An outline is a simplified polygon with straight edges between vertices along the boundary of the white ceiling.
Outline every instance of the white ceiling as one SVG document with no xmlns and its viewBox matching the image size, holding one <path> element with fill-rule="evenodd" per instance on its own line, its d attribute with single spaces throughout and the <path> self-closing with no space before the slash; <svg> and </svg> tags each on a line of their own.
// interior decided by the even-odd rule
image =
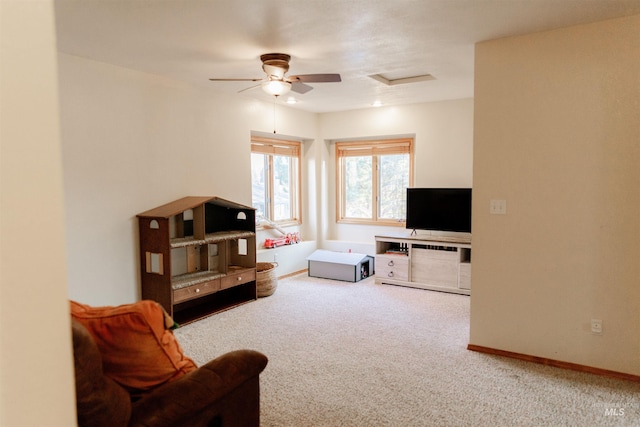
<svg viewBox="0 0 640 427">
<path fill-rule="evenodd" d="M 62 52 L 168 77 L 237 96 L 273 100 L 258 88 L 237 93 L 252 84 L 248 82 L 210 82 L 208 78 L 264 78 L 259 57 L 263 53 L 280 52 L 292 55 L 289 74 L 340 73 L 343 82 L 312 84 L 314 90 L 296 97 L 299 102 L 292 107 L 311 112 L 326 112 L 368 108 L 377 99 L 385 105 L 396 105 L 473 97 L 474 44 L 480 41 L 535 32 L 640 13 L 640 0 L 207 0 L 56 0 L 55 5 L 58 49 Z M 374 74 L 383 74 L 390 78 L 406 77 L 430 73 L 436 80 L 400 85 L 388 86 L 369 77 Z"/>
</svg>

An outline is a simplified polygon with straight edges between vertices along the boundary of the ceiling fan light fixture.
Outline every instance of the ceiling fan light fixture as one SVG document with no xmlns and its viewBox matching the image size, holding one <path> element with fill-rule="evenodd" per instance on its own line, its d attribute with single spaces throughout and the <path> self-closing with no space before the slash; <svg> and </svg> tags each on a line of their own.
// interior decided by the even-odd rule
<svg viewBox="0 0 640 427">
<path fill-rule="evenodd" d="M 290 91 L 303 95 L 314 88 L 307 83 L 330 83 L 342 81 L 340 74 L 304 74 L 285 77 L 289 67 L 290 55 L 279 53 L 268 53 L 260 56 L 262 63 L 262 68 L 267 77 L 261 78 L 209 78 L 210 81 L 226 82 L 233 81 L 239 81 L 262 82 L 255 84 L 238 92 L 241 92 L 261 86 L 264 92 L 272 96 L 278 97 L 286 94 Z"/>
<path fill-rule="evenodd" d="M 268 94 L 274 96 L 279 96 L 283 95 L 287 93 L 291 90 L 291 83 L 285 81 L 275 80 L 271 80 L 262 83 L 262 89 Z"/>
</svg>

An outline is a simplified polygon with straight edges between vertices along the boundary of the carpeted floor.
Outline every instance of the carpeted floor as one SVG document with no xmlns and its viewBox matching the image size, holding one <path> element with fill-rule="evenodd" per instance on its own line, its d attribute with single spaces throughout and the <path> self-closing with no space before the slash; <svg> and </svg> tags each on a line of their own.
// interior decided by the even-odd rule
<svg viewBox="0 0 640 427">
<path fill-rule="evenodd" d="M 312 278 L 302 274 L 279 281 L 277 291 L 273 295 L 179 328 L 175 333 L 185 352 L 200 365 L 229 350 L 248 348 L 260 351 L 268 356 L 270 362 L 261 377 L 261 410 L 263 426 L 539 426 L 640 426 L 640 384 L 565 370 L 466 350 L 469 332 L 469 297 L 465 296 L 385 285 L 375 285 L 372 277 L 356 284 Z"/>
</svg>

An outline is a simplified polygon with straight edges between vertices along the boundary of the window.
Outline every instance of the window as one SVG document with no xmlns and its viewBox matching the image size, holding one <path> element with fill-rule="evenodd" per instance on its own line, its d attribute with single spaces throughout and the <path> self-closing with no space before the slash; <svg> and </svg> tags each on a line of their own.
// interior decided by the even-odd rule
<svg viewBox="0 0 640 427">
<path fill-rule="evenodd" d="M 256 210 L 256 214 L 281 225 L 300 223 L 299 189 L 300 175 L 299 169 L 300 161 L 300 149 L 301 143 L 296 141 L 286 141 L 252 136 L 251 153 L 252 205 Z"/>
<path fill-rule="evenodd" d="M 335 147 L 337 170 L 337 214 L 338 222 L 395 225 L 402 226 L 406 216 L 406 188 L 413 185 L 413 138 L 387 140 L 348 142 L 337 142 Z"/>
</svg>

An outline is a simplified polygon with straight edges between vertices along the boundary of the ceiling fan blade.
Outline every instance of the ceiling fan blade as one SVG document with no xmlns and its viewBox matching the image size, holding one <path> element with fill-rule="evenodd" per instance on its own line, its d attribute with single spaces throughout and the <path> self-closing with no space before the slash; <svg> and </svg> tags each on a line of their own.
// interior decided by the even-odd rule
<svg viewBox="0 0 640 427">
<path fill-rule="evenodd" d="M 269 78 L 280 80 L 284 79 L 284 74 L 286 73 L 287 69 L 280 67 L 267 64 L 263 64 L 263 69 Z"/>
<path fill-rule="evenodd" d="M 289 76 L 288 79 L 293 82 L 315 83 L 332 82 L 341 82 L 341 78 L 340 74 L 306 74 L 304 75 Z"/>
<path fill-rule="evenodd" d="M 291 83 L 291 89 L 292 91 L 300 94 L 304 94 L 308 92 L 314 88 L 310 86 L 303 83 L 299 81 L 294 81 L 292 82 Z"/>
<path fill-rule="evenodd" d="M 264 79 L 260 78 L 256 78 L 252 79 L 248 78 L 211 78 L 208 80 L 213 81 L 255 81 L 261 81 Z"/>
<path fill-rule="evenodd" d="M 250 90 L 251 89 L 261 86 L 262 83 L 258 83 L 260 84 L 250 86 L 239 91 L 237 92 L 239 93 Z"/>
</svg>

